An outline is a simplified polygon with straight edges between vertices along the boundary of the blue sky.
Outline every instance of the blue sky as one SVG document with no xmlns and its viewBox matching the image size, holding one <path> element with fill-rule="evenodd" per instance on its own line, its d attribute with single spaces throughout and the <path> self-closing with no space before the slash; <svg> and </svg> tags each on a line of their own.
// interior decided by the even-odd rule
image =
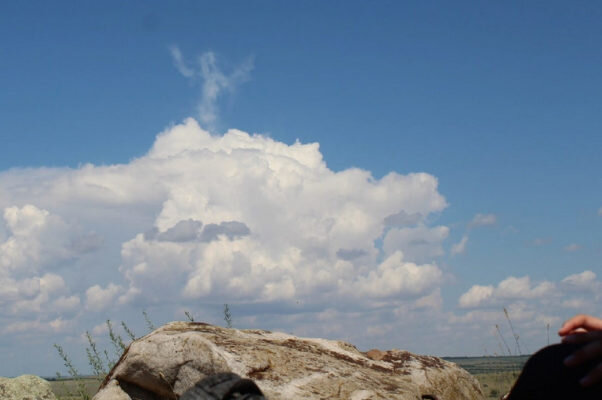
<svg viewBox="0 0 602 400">
<path fill-rule="evenodd" d="M 50 344 L 61 341 L 84 366 L 81 333 L 94 328 L 101 338 L 103 319 L 127 320 L 143 331 L 140 309 L 147 309 L 159 323 L 179 318 L 182 310 L 199 306 L 198 318 L 221 324 L 219 304 L 229 302 L 240 327 L 279 329 L 303 335 L 345 339 L 361 347 L 394 347 L 439 355 L 500 353 L 490 327 L 505 323 L 502 306 L 513 311 L 526 346 L 532 351 L 544 344 L 546 322 L 555 327 L 578 310 L 602 315 L 599 287 L 602 249 L 602 139 L 601 6 L 595 2 L 503 2 L 306 2 L 299 4 L 276 2 L 131 2 L 89 3 L 3 3 L 0 7 L 0 219 L 1 279 L 19 290 L 0 292 L 2 334 L 0 354 L 15 363 L 0 368 L 0 376 L 30 372 L 51 375 L 61 366 Z M 238 268 L 215 274 L 207 292 L 191 283 L 217 247 L 246 259 Z M 156 280 L 172 268 L 180 272 L 168 298 L 148 296 Z M 228 299 L 237 272 L 257 282 L 256 293 Z M 399 282 L 384 299 L 374 294 L 388 267 Z M 259 261 L 290 264 L 289 270 L 254 276 Z M 168 256 L 163 241 L 197 230 L 199 242 L 173 240 L 174 253 Z M 413 291 L 403 282 L 410 263 L 424 276 Z M 384 223 L 385 217 L 401 212 L 420 215 L 393 228 Z M 258 217 L 271 210 L 285 215 L 275 229 Z M 351 237 L 336 229 L 343 221 L 358 235 Z M 415 328 L 403 335 L 395 334 L 406 320 Z M 21 336 L 25 330 L 36 345 L 27 350 Z M 149 270 L 134 272 L 137 259 L 147 262 Z M 206 241 L 208 225 L 223 234 Z M 323 281 L 305 281 L 323 269 Z M 293 206 L 292 186 L 303 202 Z M 228 134 L 229 128 L 260 135 Z M 188 261 L 174 260 L 175 254 L 188 254 Z M 258 195 L 248 181 L 266 189 Z M 207 120 L 207 109 L 213 109 L 215 120 Z M 422 330 L 437 326 L 426 338 Z M 481 343 L 470 337 L 476 328 Z M 32 357 L 17 357 L 19 348 Z"/>
</svg>

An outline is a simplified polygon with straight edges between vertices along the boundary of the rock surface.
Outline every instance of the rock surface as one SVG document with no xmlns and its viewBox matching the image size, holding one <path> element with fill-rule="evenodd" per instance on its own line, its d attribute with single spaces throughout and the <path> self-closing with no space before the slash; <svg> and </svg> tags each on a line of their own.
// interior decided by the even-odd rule
<svg viewBox="0 0 602 400">
<path fill-rule="evenodd" d="M 37 376 L 31 375 L 23 375 L 16 378 L 6 378 L 0 377 L 0 399 L 5 400 L 57 400 L 51 389 L 49 382 Z"/>
<path fill-rule="evenodd" d="M 480 400 L 485 398 L 477 380 L 464 370 L 454 364 L 435 357 L 414 355 L 405 351 L 395 350 L 383 352 L 378 350 L 362 353 L 349 343 L 320 339 L 299 338 L 288 334 L 258 330 L 239 330 L 222 328 L 202 323 L 172 322 L 133 342 L 126 350 L 101 386 L 93 400 L 123 399 L 131 400 L 177 399 L 200 379 L 218 372 L 233 372 L 243 377 L 253 379 L 269 400 L 316 399 L 349 399 L 353 400 L 386 399 L 418 400 L 425 399 L 450 400 Z"/>
</svg>

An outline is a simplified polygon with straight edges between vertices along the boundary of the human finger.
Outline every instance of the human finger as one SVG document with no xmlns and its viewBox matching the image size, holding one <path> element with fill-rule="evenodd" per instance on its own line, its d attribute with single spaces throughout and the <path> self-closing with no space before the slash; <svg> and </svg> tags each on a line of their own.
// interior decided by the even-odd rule
<svg viewBox="0 0 602 400">
<path fill-rule="evenodd" d="M 560 335 L 564 338 L 563 339 L 562 338 L 563 342 L 565 337 L 566 337 L 570 335 L 580 334 L 587 333 L 589 332 L 586 329 L 582 328 L 577 328 L 567 333 L 563 336 L 564 335 Z"/>
<path fill-rule="evenodd" d="M 571 355 L 564 359 L 564 364 L 569 367 L 573 367 L 581 365 L 589 361 L 597 359 L 602 359 L 602 340 L 594 340 L 572 353 Z"/>
<path fill-rule="evenodd" d="M 597 340 L 602 340 L 602 331 L 583 332 L 577 331 L 576 332 L 566 336 L 562 338 L 562 342 L 565 343 L 579 344 L 591 342 Z"/>
<path fill-rule="evenodd" d="M 602 382 L 602 363 L 600 363 L 584 377 L 579 381 L 582 386 L 587 387 L 592 386 L 598 383 Z"/>
<path fill-rule="evenodd" d="M 560 336 L 564 336 L 577 329 L 582 328 L 588 331 L 595 330 L 602 330 L 602 319 L 582 314 L 580 314 L 575 316 L 564 322 L 558 333 Z"/>
</svg>

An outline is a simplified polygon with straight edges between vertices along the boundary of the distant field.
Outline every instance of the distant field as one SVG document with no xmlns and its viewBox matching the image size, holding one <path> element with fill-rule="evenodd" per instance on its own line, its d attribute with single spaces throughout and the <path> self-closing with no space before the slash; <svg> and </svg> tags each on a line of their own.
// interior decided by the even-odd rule
<svg viewBox="0 0 602 400">
<path fill-rule="evenodd" d="M 99 379 L 91 377 L 83 377 L 79 380 L 69 379 L 53 379 L 55 378 L 48 379 L 53 392 L 59 400 L 81 400 L 83 397 L 79 394 L 80 386 L 91 399 L 96 393 L 101 382 Z"/>
<path fill-rule="evenodd" d="M 498 357 L 444 357 L 445 360 L 453 362 L 465 369 L 478 379 L 485 394 L 488 400 L 498 399 L 510 390 L 527 360 L 529 356 L 502 356 Z"/>
<path fill-rule="evenodd" d="M 529 356 L 507 356 L 505 357 L 444 357 L 445 360 L 453 362 L 466 370 L 478 379 L 488 400 L 498 399 L 504 394 L 508 392 L 512 386 L 528 357 Z M 77 381 L 72 379 L 49 379 L 53 391 L 59 400 L 82 400 L 81 396 L 77 394 L 79 387 Z M 100 382 L 97 378 L 89 377 L 85 377 L 80 380 L 84 389 L 90 399 L 96 393 Z"/>
<path fill-rule="evenodd" d="M 473 375 L 480 374 L 484 374 L 509 371 L 520 371 L 523 367 L 529 357 L 527 354 L 522 356 L 472 357 L 443 357 L 443 359 L 456 363 Z"/>
</svg>

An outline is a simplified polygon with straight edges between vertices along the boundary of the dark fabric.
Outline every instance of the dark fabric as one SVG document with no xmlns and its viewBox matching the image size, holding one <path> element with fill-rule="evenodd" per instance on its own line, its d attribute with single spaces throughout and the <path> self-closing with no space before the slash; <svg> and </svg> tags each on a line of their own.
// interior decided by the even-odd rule
<svg viewBox="0 0 602 400">
<path fill-rule="evenodd" d="M 180 398 L 180 400 L 265 400 L 265 398 L 260 390 L 252 380 L 242 378 L 236 374 L 232 373 L 219 373 L 207 377 L 196 383 L 194 387 L 185 392 Z"/>
<path fill-rule="evenodd" d="M 550 400 L 593 399 L 602 400 L 602 384 L 587 388 L 583 388 L 578 381 L 585 376 L 601 359 L 579 367 L 571 368 L 565 366 L 562 361 L 582 345 L 566 344 L 557 344 L 542 349 L 529 358 L 509 395 L 506 400 Z"/>
</svg>

